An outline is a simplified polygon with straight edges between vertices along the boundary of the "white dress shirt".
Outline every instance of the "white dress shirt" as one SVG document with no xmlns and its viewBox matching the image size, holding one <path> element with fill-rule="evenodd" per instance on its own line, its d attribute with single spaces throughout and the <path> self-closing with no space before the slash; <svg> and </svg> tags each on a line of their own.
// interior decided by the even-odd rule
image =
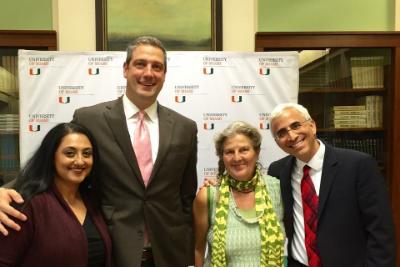
<svg viewBox="0 0 400 267">
<path fill-rule="evenodd" d="M 294 202 L 293 208 L 294 226 L 294 231 L 292 243 L 291 247 L 292 253 L 293 258 L 303 264 L 308 266 L 308 259 L 305 244 L 304 216 L 303 212 L 301 190 L 301 180 L 303 176 L 303 167 L 307 164 L 310 168 L 310 175 L 317 195 L 319 196 L 319 191 L 321 182 L 323 162 L 325 151 L 325 146 L 320 140 L 319 142 L 320 146 L 316 154 L 312 158 L 309 162 L 303 162 L 296 158 L 296 163 L 293 169 L 291 183 Z"/>
<path fill-rule="evenodd" d="M 147 114 L 145 117 L 145 124 L 147 125 L 150 135 L 151 144 L 152 152 L 152 160 L 154 165 L 157 156 L 159 144 L 159 123 L 157 109 L 157 101 L 143 111 Z M 127 126 L 131 141 L 132 145 L 134 141 L 134 134 L 138 120 L 138 113 L 140 110 L 128 99 L 125 94 L 123 97 L 123 107 L 126 119 Z"/>
</svg>

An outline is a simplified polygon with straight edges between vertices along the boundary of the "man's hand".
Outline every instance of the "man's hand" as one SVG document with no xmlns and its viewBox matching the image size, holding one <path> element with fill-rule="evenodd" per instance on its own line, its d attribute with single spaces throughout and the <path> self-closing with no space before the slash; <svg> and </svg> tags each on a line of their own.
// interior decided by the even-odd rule
<svg viewBox="0 0 400 267">
<path fill-rule="evenodd" d="M 205 181 L 204 179 L 203 183 L 199 189 L 202 189 L 204 187 L 214 186 L 218 185 L 219 182 L 218 179 L 211 179 L 205 178 Z"/>
<path fill-rule="evenodd" d="M 6 228 L 6 226 L 15 230 L 18 231 L 20 230 L 20 226 L 10 219 L 9 216 L 20 220 L 24 222 L 27 218 L 25 215 L 14 208 L 10 205 L 13 201 L 21 205 L 24 201 L 19 193 L 12 189 L 0 188 L 0 231 L 4 236 L 8 235 L 8 231 Z"/>
</svg>

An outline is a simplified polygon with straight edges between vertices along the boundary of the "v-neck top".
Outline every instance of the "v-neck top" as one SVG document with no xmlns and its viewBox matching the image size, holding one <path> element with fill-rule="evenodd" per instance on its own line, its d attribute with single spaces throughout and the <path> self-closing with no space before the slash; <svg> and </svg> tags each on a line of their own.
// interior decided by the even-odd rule
<svg viewBox="0 0 400 267">
<path fill-rule="evenodd" d="M 88 239 L 83 227 L 71 210 L 54 185 L 50 189 L 33 197 L 22 210 L 28 219 L 24 222 L 18 222 L 21 226 L 21 230 L 17 232 L 11 230 L 8 236 L 0 235 L 0 266 L 40 267 L 45 266 L 70 267 L 87 267 L 89 255 L 88 243 Z M 111 267 L 111 240 L 105 223 L 100 212 L 96 210 L 86 196 L 82 196 L 88 211 L 86 217 L 90 217 L 104 243 L 104 255 L 105 267 Z"/>
</svg>

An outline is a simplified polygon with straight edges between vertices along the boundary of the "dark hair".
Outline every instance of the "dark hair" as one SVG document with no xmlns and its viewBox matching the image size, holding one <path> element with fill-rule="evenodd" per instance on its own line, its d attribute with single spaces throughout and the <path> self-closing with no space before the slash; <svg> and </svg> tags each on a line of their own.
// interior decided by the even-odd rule
<svg viewBox="0 0 400 267">
<path fill-rule="evenodd" d="M 225 142 L 228 138 L 231 138 L 239 134 L 243 135 L 249 138 L 255 151 L 260 151 L 262 137 L 260 133 L 256 128 L 249 124 L 245 122 L 241 121 L 235 121 L 230 124 L 220 133 L 216 135 L 214 139 L 216 154 L 219 158 L 218 165 L 218 176 L 222 176 L 225 171 L 225 166 L 223 160 L 223 154 Z"/>
<path fill-rule="evenodd" d="M 63 138 L 69 134 L 74 133 L 84 134 L 89 140 L 92 146 L 93 156 L 93 165 L 90 173 L 80 185 L 80 190 L 82 193 L 86 192 L 90 188 L 94 178 L 99 174 L 99 155 L 96 142 L 92 134 L 84 127 L 75 123 L 60 123 L 50 130 L 43 139 L 38 149 L 34 152 L 33 156 L 29 159 L 18 175 L 14 187 L 23 197 L 26 204 L 34 196 L 47 190 L 52 184 L 56 175 L 55 164 L 55 154 Z"/>
<path fill-rule="evenodd" d="M 167 57 L 166 50 L 161 41 L 158 39 L 154 37 L 150 36 L 142 36 L 137 38 L 130 43 L 127 48 L 127 55 L 126 59 L 125 64 L 129 64 L 132 58 L 133 51 L 139 46 L 146 45 L 152 46 L 161 49 L 163 53 L 164 57 L 164 72 L 166 72 L 167 68 Z"/>
</svg>

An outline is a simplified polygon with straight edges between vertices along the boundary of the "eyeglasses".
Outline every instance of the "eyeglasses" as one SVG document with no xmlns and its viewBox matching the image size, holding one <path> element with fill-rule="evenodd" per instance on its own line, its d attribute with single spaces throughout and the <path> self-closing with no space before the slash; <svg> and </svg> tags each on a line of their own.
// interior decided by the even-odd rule
<svg viewBox="0 0 400 267">
<path fill-rule="evenodd" d="M 288 127 L 280 129 L 275 133 L 274 137 L 276 140 L 280 140 L 285 138 L 289 136 L 289 132 L 292 131 L 296 132 L 302 128 L 306 122 L 310 121 L 312 119 L 307 119 L 302 122 L 298 122 L 298 121 L 291 123 Z"/>
</svg>

